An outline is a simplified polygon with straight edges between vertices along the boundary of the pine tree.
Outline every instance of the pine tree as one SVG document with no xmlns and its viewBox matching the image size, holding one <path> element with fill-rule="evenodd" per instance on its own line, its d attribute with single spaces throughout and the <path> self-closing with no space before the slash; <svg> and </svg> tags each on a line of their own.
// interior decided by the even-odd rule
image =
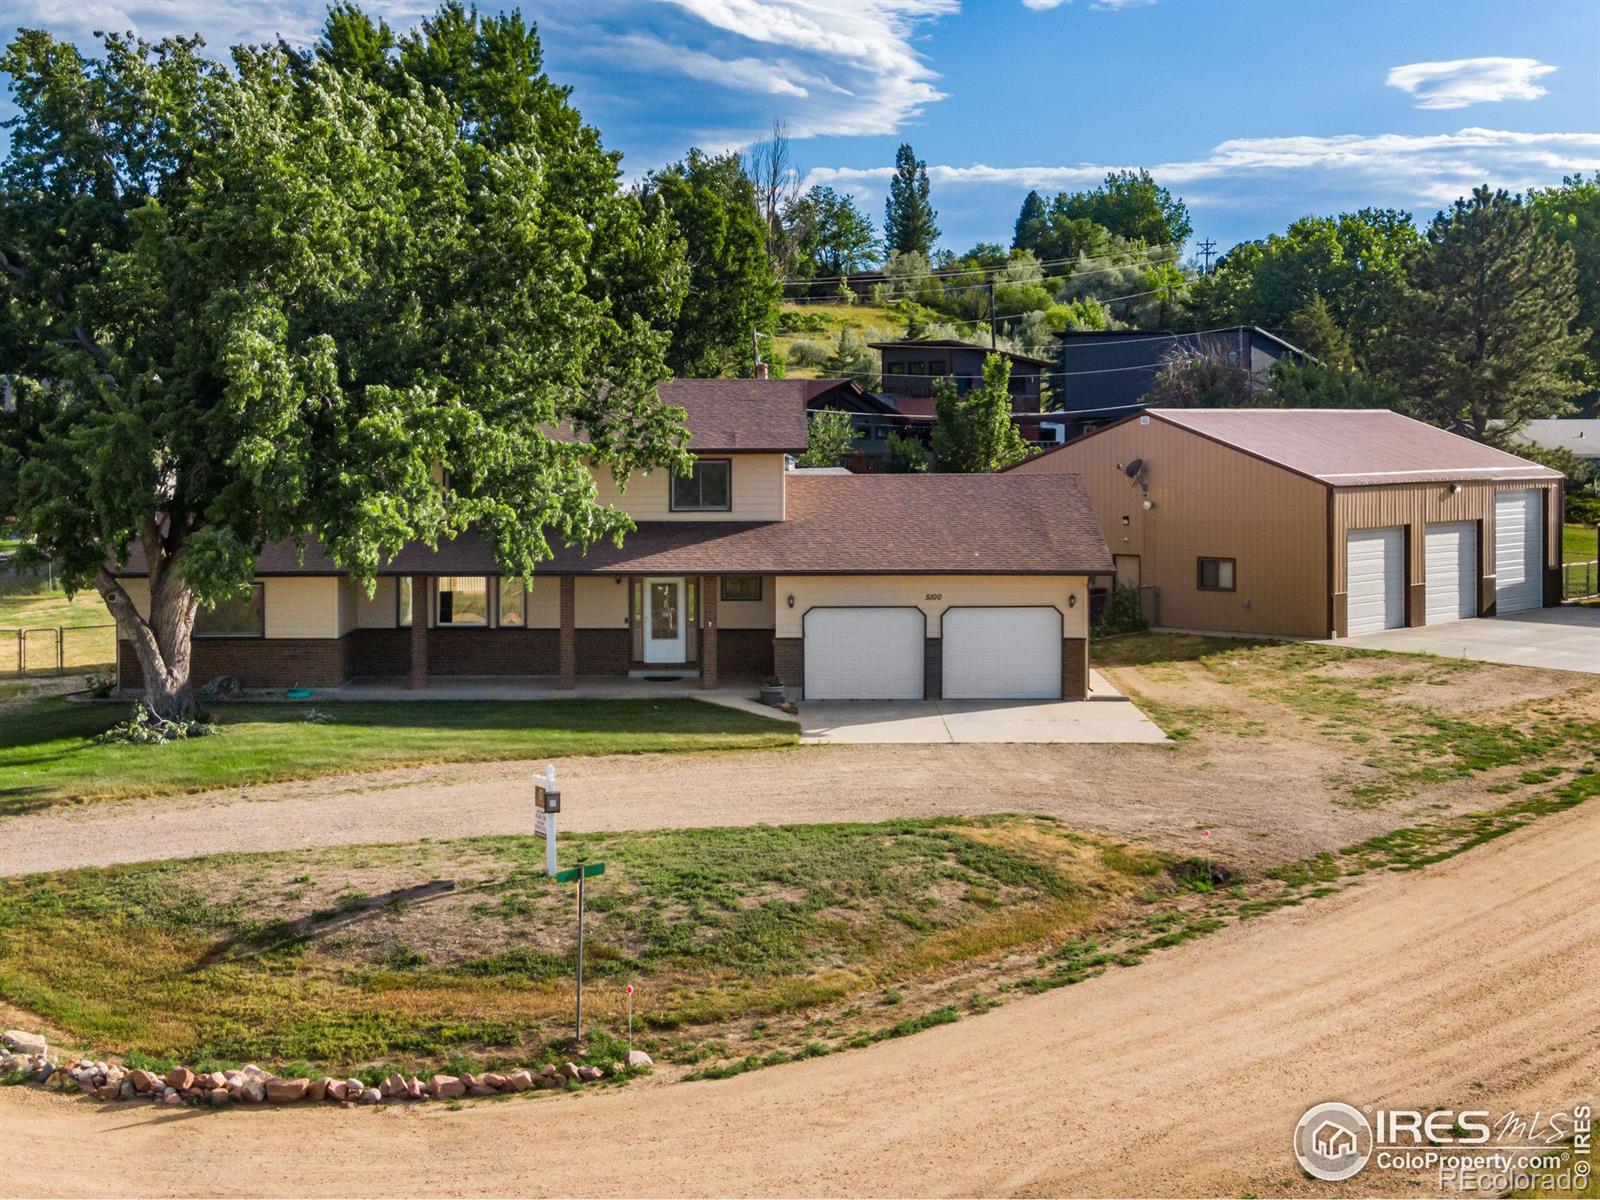
<svg viewBox="0 0 1600 1200">
<path fill-rule="evenodd" d="M 1573 378 L 1587 332 L 1573 326 L 1579 311 L 1573 251 L 1555 240 L 1521 198 L 1484 186 L 1434 218 L 1424 242 L 1408 261 L 1407 284 L 1393 328 L 1392 361 L 1406 397 L 1418 414 L 1440 425 L 1458 427 L 1479 440 L 1503 440 L 1533 418 L 1561 415 L 1583 386 Z"/>
<path fill-rule="evenodd" d="M 1035 190 L 1030 190 L 1023 202 L 1014 227 L 1013 250 L 1037 250 L 1038 244 L 1048 220 L 1047 209 L 1042 196 Z"/>
<path fill-rule="evenodd" d="M 901 143 L 896 155 L 896 172 L 890 183 L 889 195 L 886 203 L 884 232 L 886 250 L 931 256 L 940 233 L 936 220 L 937 214 L 930 202 L 930 191 L 925 162 L 917 159 L 909 143 Z"/>
</svg>

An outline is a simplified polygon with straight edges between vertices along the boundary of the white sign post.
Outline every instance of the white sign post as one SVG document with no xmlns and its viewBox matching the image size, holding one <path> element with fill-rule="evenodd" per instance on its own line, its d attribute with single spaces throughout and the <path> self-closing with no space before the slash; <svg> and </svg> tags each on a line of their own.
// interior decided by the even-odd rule
<svg viewBox="0 0 1600 1200">
<path fill-rule="evenodd" d="M 556 847 L 557 831 L 557 816 L 560 810 L 560 793 L 556 786 L 555 771 L 553 764 L 548 764 L 542 775 L 535 775 L 535 809 L 534 832 L 536 837 L 542 837 L 546 844 L 546 859 L 547 875 L 554 876 L 557 871 Z"/>
</svg>

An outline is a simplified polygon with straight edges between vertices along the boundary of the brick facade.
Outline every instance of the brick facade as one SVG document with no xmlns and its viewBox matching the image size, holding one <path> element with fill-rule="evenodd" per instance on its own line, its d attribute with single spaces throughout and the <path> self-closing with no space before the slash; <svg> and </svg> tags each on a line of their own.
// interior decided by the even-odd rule
<svg viewBox="0 0 1600 1200">
<path fill-rule="evenodd" d="M 773 674 L 778 677 L 784 686 L 798 694 L 803 694 L 804 684 L 803 638 L 773 638 Z"/>
<path fill-rule="evenodd" d="M 713 688 L 718 686 L 720 671 L 718 615 L 719 591 L 719 576 L 708 575 L 702 578 L 700 589 L 702 628 L 699 652 L 701 665 L 700 687 Z"/>
<path fill-rule="evenodd" d="M 189 679 L 197 687 L 221 676 L 238 677 L 244 686 L 261 688 L 334 687 L 344 682 L 350 675 L 350 647 L 347 639 L 196 638 L 193 643 Z M 119 676 L 123 689 L 143 688 L 143 675 L 132 643 L 118 639 Z"/>
<path fill-rule="evenodd" d="M 924 638 L 924 700 L 942 700 L 942 638 Z"/>
<path fill-rule="evenodd" d="M 718 676 L 724 681 L 740 678 L 763 678 L 776 674 L 774 667 L 774 641 L 771 630 L 722 628 L 718 632 L 716 662 Z"/>
<path fill-rule="evenodd" d="M 1087 699 L 1089 684 L 1088 679 L 1089 669 L 1088 648 L 1088 638 L 1065 638 L 1062 643 L 1062 699 L 1079 700 Z"/>
<path fill-rule="evenodd" d="M 559 584 L 559 660 L 558 664 L 559 686 L 567 689 L 576 685 L 577 659 L 576 614 L 576 599 L 575 576 L 562 575 Z"/>
</svg>

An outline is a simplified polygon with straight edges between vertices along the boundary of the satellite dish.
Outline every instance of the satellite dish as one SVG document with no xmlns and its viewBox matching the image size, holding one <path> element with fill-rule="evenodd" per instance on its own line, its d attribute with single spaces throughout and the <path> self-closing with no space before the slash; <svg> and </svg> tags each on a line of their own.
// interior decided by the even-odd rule
<svg viewBox="0 0 1600 1200">
<path fill-rule="evenodd" d="M 1142 472 L 1144 464 L 1142 458 L 1135 458 L 1125 465 L 1123 469 L 1125 475 L 1131 479 L 1137 479 Z"/>
</svg>

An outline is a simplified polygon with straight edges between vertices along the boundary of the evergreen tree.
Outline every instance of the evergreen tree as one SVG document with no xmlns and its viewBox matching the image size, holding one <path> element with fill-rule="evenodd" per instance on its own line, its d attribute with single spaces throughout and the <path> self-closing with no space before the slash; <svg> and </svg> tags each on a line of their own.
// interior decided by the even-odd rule
<svg viewBox="0 0 1600 1200">
<path fill-rule="evenodd" d="M 1326 299 L 1319 293 L 1306 305 L 1290 315 L 1287 325 L 1288 340 L 1327 366 L 1336 369 L 1347 369 L 1355 365 L 1349 338 L 1336 320 Z"/>
<path fill-rule="evenodd" d="M 910 144 L 902 143 L 897 150 L 895 176 L 891 179 L 885 213 L 884 242 L 889 252 L 915 253 L 926 257 L 931 256 L 940 231 L 936 223 L 937 214 L 930 202 L 930 191 L 925 162 L 917 159 Z"/>
<path fill-rule="evenodd" d="M 1483 186 L 1436 217 L 1407 265 L 1407 281 L 1391 336 L 1391 360 L 1408 402 L 1417 414 L 1440 425 L 1460 428 L 1479 440 L 1502 441 L 1532 419 L 1561 415 L 1583 386 L 1575 379 L 1587 331 L 1573 328 L 1579 312 L 1573 249 L 1556 241 L 1522 198 Z"/>
<path fill-rule="evenodd" d="M 943 377 L 935 381 L 935 422 L 932 432 L 933 449 L 941 472 L 990 473 L 1004 468 L 1028 456 L 1028 445 L 1013 420 L 1009 382 L 1012 364 L 1006 356 L 992 353 L 986 357 L 982 383 L 961 396 L 951 378 Z"/>
<path fill-rule="evenodd" d="M 1044 200 L 1037 190 L 1030 190 L 1024 200 L 1015 223 L 1012 246 L 1013 250 L 1029 250 L 1036 251 L 1047 221 L 1047 210 Z"/>
</svg>

